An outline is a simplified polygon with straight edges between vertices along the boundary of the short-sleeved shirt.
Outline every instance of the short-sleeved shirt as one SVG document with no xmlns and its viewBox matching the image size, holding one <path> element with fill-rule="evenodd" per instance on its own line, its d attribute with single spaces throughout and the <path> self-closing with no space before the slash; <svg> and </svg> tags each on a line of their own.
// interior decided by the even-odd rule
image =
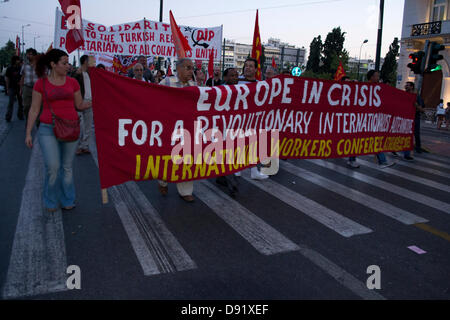
<svg viewBox="0 0 450 320">
<path fill-rule="evenodd" d="M 27 63 L 22 68 L 21 75 L 25 76 L 24 77 L 24 85 L 31 87 L 33 87 L 36 82 L 37 82 L 38 78 L 34 69 L 33 66 Z"/>
<path fill-rule="evenodd" d="M 75 92 L 80 91 L 80 87 L 77 81 L 70 77 L 66 77 L 65 85 L 57 86 L 50 83 L 47 78 L 40 78 L 35 84 L 33 89 L 42 94 L 43 108 L 40 118 L 40 121 L 47 124 L 52 124 L 52 114 L 49 105 L 49 101 L 53 111 L 58 117 L 69 120 L 75 120 L 79 118 L 75 106 L 75 101 L 74 96 Z M 45 85 L 46 93 L 45 95 L 43 89 L 45 80 Z"/>
</svg>

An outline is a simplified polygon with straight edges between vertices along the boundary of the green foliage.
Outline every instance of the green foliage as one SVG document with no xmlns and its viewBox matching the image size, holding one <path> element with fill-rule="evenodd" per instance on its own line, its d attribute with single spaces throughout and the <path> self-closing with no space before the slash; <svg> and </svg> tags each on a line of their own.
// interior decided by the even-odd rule
<svg viewBox="0 0 450 320">
<path fill-rule="evenodd" d="M 310 51 L 306 68 L 306 70 L 311 71 L 315 73 L 319 73 L 320 69 L 321 54 L 323 47 L 323 45 L 320 34 L 319 36 L 314 38 L 310 45 Z"/>
<path fill-rule="evenodd" d="M 301 76 L 303 77 L 310 78 L 328 80 L 333 79 L 334 74 L 326 73 L 316 73 L 311 70 L 307 70 L 303 72 Z"/>
<path fill-rule="evenodd" d="M 0 49 L 0 72 L 2 68 L 9 65 L 12 57 L 16 53 L 15 46 L 14 41 L 13 43 L 10 39 L 6 44 L 5 46 Z"/>
<path fill-rule="evenodd" d="M 385 57 L 385 58 L 380 74 L 380 78 L 385 82 L 387 81 L 391 85 L 395 87 L 396 83 L 397 73 L 397 65 L 398 67 L 397 58 L 399 55 L 399 43 L 398 38 L 394 38 L 394 42 L 390 45 L 389 50 Z"/>
<path fill-rule="evenodd" d="M 342 32 L 340 27 L 338 27 L 329 32 L 323 45 L 322 56 L 321 60 L 323 64 L 321 68 L 322 73 L 329 73 L 334 74 L 336 71 L 339 64 L 339 59 L 346 59 L 345 64 L 343 60 L 342 62 L 345 69 L 348 59 L 348 53 L 344 50 L 344 46 L 345 36 L 346 32 Z M 335 64 L 337 60 L 337 65 Z"/>
</svg>

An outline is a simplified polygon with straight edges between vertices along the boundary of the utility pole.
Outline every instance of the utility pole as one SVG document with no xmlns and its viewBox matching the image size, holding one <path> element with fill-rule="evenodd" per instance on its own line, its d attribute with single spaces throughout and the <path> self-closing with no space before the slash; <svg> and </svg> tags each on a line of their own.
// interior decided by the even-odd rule
<svg viewBox="0 0 450 320">
<path fill-rule="evenodd" d="M 376 71 L 380 71 L 380 56 L 381 52 L 382 36 L 383 25 L 384 5 L 384 0 L 380 0 L 380 8 L 379 19 L 378 32 L 377 41 L 376 56 L 375 69 Z"/>
<path fill-rule="evenodd" d="M 163 18 L 163 0 L 160 0 L 160 9 L 159 22 L 162 22 Z M 160 56 L 158 56 L 158 66 L 160 70 L 162 70 L 161 65 L 162 64 L 161 61 L 162 60 Z"/>
</svg>

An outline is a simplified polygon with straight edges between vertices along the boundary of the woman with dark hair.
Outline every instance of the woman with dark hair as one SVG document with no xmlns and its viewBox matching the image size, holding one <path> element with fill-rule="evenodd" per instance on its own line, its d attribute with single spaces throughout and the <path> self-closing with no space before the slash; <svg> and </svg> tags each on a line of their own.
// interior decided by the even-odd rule
<svg viewBox="0 0 450 320">
<path fill-rule="evenodd" d="M 41 104 L 43 101 L 43 108 L 40 118 L 41 124 L 38 131 L 38 139 L 43 155 L 45 167 L 45 174 L 43 196 L 43 203 L 48 212 L 56 212 L 61 204 L 63 209 L 69 210 L 75 208 L 75 190 L 73 179 L 72 167 L 78 142 L 78 140 L 70 142 L 63 142 L 56 139 L 53 129 L 54 125 L 52 114 L 67 120 L 78 120 L 77 110 L 81 111 L 91 107 L 91 102 L 83 101 L 78 82 L 74 79 L 67 76 L 69 66 L 67 53 L 58 49 L 52 49 L 46 54 L 39 57 L 36 66 L 36 73 L 40 79 L 34 85 L 32 96 L 32 102 L 27 125 L 25 143 L 30 149 L 33 145 L 31 131 L 39 113 Z M 47 69 L 50 74 L 47 76 Z"/>
</svg>

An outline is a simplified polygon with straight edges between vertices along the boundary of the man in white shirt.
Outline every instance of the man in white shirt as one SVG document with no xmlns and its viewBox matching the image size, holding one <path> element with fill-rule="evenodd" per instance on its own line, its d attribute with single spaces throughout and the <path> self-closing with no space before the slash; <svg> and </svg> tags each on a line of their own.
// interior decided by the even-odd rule
<svg viewBox="0 0 450 320">
<path fill-rule="evenodd" d="M 142 64 L 138 63 L 136 63 L 133 68 L 134 78 L 135 79 L 146 82 L 148 81 L 144 78 L 144 68 Z"/>
<path fill-rule="evenodd" d="M 86 154 L 90 154 L 89 147 L 89 139 L 91 132 L 92 128 L 93 118 L 92 107 L 79 112 L 81 118 L 80 133 L 80 138 L 78 148 L 76 153 L 77 155 Z M 84 100 L 88 101 L 92 101 L 92 94 L 91 89 L 90 78 L 88 72 L 88 55 L 83 55 L 80 59 L 80 68 L 76 75 L 75 74 L 75 79 L 79 82 L 80 86 L 81 93 Z"/>
</svg>

